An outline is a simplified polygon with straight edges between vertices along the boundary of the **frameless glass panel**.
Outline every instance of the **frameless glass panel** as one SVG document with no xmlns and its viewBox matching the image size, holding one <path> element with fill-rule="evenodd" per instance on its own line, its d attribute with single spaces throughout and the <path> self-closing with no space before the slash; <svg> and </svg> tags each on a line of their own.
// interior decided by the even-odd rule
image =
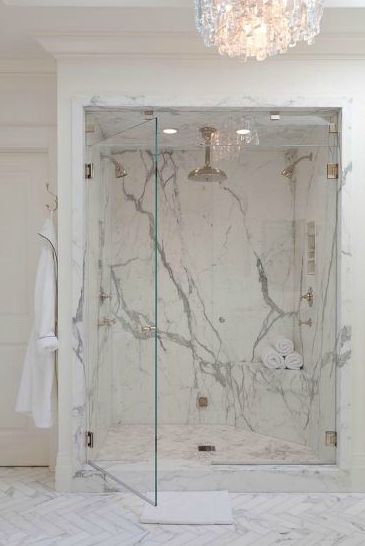
<svg viewBox="0 0 365 546">
<path fill-rule="evenodd" d="M 162 310 L 158 327 L 164 348 L 159 353 L 159 466 L 168 477 L 170 468 L 182 468 L 186 477 L 211 464 L 301 464 L 334 463 L 336 450 L 326 432 L 335 431 L 337 227 L 337 201 L 338 179 L 327 179 L 327 163 L 338 163 L 338 133 L 336 111 L 280 112 L 280 120 L 272 121 L 268 111 L 250 112 L 251 130 L 258 132 L 258 140 L 237 145 L 237 130 L 244 129 L 245 113 L 226 111 L 179 112 L 161 113 L 161 126 L 179 129 L 176 135 L 160 135 L 160 221 L 159 238 L 161 246 L 159 306 Z M 297 355 L 262 361 L 266 348 L 272 349 L 280 337 L 289 338 Z M 209 171 L 202 128 L 216 129 L 209 156 Z"/>
<path fill-rule="evenodd" d="M 88 332 L 88 378 L 89 430 L 92 434 L 93 445 L 88 448 L 88 463 L 118 483 L 130 489 L 153 504 L 157 502 L 156 474 L 157 410 L 156 388 L 157 370 L 157 304 L 156 249 L 157 217 L 157 119 L 144 120 L 141 113 L 132 124 L 117 127 L 117 138 L 110 139 L 108 132 L 115 133 L 115 123 L 89 113 L 86 118 L 87 161 L 94 163 L 94 177 L 87 181 L 87 279 L 85 296 L 88 304 L 87 328 Z M 119 119 L 123 122 L 123 112 Z"/>
</svg>

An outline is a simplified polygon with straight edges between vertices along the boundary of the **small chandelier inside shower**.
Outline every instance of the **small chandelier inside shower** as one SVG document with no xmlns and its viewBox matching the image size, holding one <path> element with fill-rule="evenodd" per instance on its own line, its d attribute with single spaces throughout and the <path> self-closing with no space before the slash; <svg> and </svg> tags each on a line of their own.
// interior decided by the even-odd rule
<svg viewBox="0 0 365 546">
<path fill-rule="evenodd" d="M 320 30 L 320 23 L 323 12 L 323 0 L 195 0 L 197 30 L 202 36 L 207 47 L 217 47 L 220 54 L 232 57 L 239 57 L 245 60 L 252 58 L 263 60 L 269 56 L 284 53 L 300 41 L 305 41 L 311 44 Z"/>
<path fill-rule="evenodd" d="M 241 151 L 248 145 L 259 145 L 259 137 L 253 119 L 248 116 L 238 118 L 235 116 L 226 118 L 217 131 L 212 136 L 212 140 L 211 144 L 217 159 L 234 159 L 239 157 Z"/>
</svg>

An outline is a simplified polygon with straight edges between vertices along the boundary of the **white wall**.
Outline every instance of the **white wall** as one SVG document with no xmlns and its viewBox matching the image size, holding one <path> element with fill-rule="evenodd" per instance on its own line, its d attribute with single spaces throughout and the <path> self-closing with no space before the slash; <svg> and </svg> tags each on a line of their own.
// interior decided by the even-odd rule
<svg viewBox="0 0 365 546">
<path fill-rule="evenodd" d="M 332 99 L 343 97 L 353 100 L 353 140 L 351 153 L 353 160 L 352 193 L 353 198 L 352 225 L 354 279 L 352 284 L 353 296 L 352 320 L 353 330 L 352 417 L 352 454 L 353 468 L 361 470 L 360 477 L 365 479 L 365 428 L 362 423 L 365 410 L 365 398 L 363 394 L 365 379 L 364 352 L 365 327 L 363 319 L 365 315 L 365 257 L 363 237 L 365 230 L 365 217 L 363 213 L 365 198 L 365 155 L 363 149 L 363 142 L 365 107 L 365 59 L 347 60 L 324 59 L 319 57 L 313 60 L 285 60 L 245 64 L 221 59 L 191 60 L 164 58 L 89 57 L 72 58 L 59 58 L 58 67 L 59 178 L 60 214 L 60 281 L 61 285 L 60 314 L 60 332 L 62 336 L 60 351 L 60 376 L 62 419 L 60 426 L 60 444 L 58 482 L 59 487 L 67 487 L 71 484 L 72 448 L 71 384 L 72 370 L 72 340 L 71 335 L 72 297 L 71 258 L 71 209 L 69 205 L 71 189 L 71 98 L 77 95 L 124 95 L 138 97 L 145 95 L 159 97 L 160 103 L 165 95 L 180 105 L 193 103 L 195 99 L 206 104 L 217 105 L 226 98 L 239 100 L 245 97 L 251 97 L 252 105 L 261 106 L 277 101 L 288 101 L 304 97 L 308 99 L 327 99 L 329 106 Z M 355 474 L 356 484 L 361 484 Z"/>
<path fill-rule="evenodd" d="M 21 199 L 18 195 L 18 208 L 10 212 L 15 232 L 12 240 L 8 234 L 3 236 L 8 239 L 0 250 L 5 260 L 12 260 L 12 255 L 6 245 L 9 241 L 14 245 L 14 240 L 24 241 L 27 246 L 26 250 L 15 264 L 16 256 L 10 267 L 21 267 L 22 273 L 19 279 L 12 279 L 16 284 L 21 277 L 25 292 L 19 291 L 23 300 L 22 311 L 17 310 L 16 295 L 13 295 L 13 305 L 8 314 L 3 307 L 0 311 L 4 320 L 2 344 L 7 348 L 11 340 L 11 350 L 1 363 L 12 367 L 0 389 L 0 397 L 3 402 L 4 418 L 1 426 L 2 440 L 7 443 L 2 451 L 4 464 L 40 464 L 49 463 L 54 466 L 56 446 L 56 429 L 49 434 L 35 430 L 29 418 L 20 418 L 15 412 L 15 397 L 28 337 L 30 333 L 33 311 L 33 291 L 35 270 L 40 248 L 36 233 L 41 226 L 47 213 L 45 206 L 47 199 L 45 183 L 49 179 L 53 190 L 57 190 L 55 157 L 56 157 L 55 127 L 56 121 L 56 79 L 54 71 L 45 71 L 42 63 L 24 62 L 1 59 L 0 64 L 0 149 L 3 169 L 2 200 L 3 207 L 16 206 L 16 191 L 21 191 Z M 9 280 L 6 276 L 10 269 L 5 267 L 4 271 L 0 269 L 0 282 L 3 288 L 9 290 Z M 9 180 L 15 183 L 13 172 L 20 174 L 19 185 L 9 184 Z M 48 446 L 50 440 L 50 460 L 48 456 Z M 5 211 L 2 220 L 6 222 Z M 17 290 L 17 284 L 12 289 Z"/>
<path fill-rule="evenodd" d="M 22 67 L 5 67 L 0 65 L 0 99 L 1 103 L 0 114 L 0 126 L 56 126 L 56 75 L 53 73 L 35 72 L 21 73 Z"/>
</svg>

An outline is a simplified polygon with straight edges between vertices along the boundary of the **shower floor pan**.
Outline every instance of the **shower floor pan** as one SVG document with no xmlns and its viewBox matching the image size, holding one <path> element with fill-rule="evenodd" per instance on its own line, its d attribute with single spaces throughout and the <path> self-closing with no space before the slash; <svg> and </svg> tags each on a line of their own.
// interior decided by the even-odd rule
<svg viewBox="0 0 365 546">
<path fill-rule="evenodd" d="M 193 424 L 195 425 L 158 425 L 158 463 L 161 468 L 187 464 L 192 465 L 223 464 L 233 465 L 240 464 L 254 465 L 261 464 L 316 464 L 320 463 L 313 452 L 306 446 L 251 432 L 238 429 L 232 426 Z M 128 465 L 149 463 L 153 461 L 154 445 L 154 431 L 153 426 L 132 424 L 118 426 L 110 429 L 102 448 L 95 458 L 95 462 L 106 461 Z"/>
</svg>

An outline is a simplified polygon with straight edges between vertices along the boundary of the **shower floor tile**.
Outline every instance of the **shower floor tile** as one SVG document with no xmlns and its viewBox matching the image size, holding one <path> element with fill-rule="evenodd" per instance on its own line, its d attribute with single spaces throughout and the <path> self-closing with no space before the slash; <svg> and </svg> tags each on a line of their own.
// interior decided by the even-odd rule
<svg viewBox="0 0 365 546">
<path fill-rule="evenodd" d="M 232 426 L 194 424 L 196 425 L 158 425 L 158 453 L 159 465 L 168 465 L 188 462 L 199 464 L 306 464 L 310 463 L 315 464 L 320 462 L 313 452 L 305 446 L 283 440 L 238 429 Z M 94 459 L 96 461 L 116 461 L 127 464 L 148 463 L 153 459 L 154 449 L 154 426 L 130 424 L 111 428 L 108 433 L 102 447 Z M 215 451 L 200 452 L 197 446 L 215 446 Z"/>
</svg>

